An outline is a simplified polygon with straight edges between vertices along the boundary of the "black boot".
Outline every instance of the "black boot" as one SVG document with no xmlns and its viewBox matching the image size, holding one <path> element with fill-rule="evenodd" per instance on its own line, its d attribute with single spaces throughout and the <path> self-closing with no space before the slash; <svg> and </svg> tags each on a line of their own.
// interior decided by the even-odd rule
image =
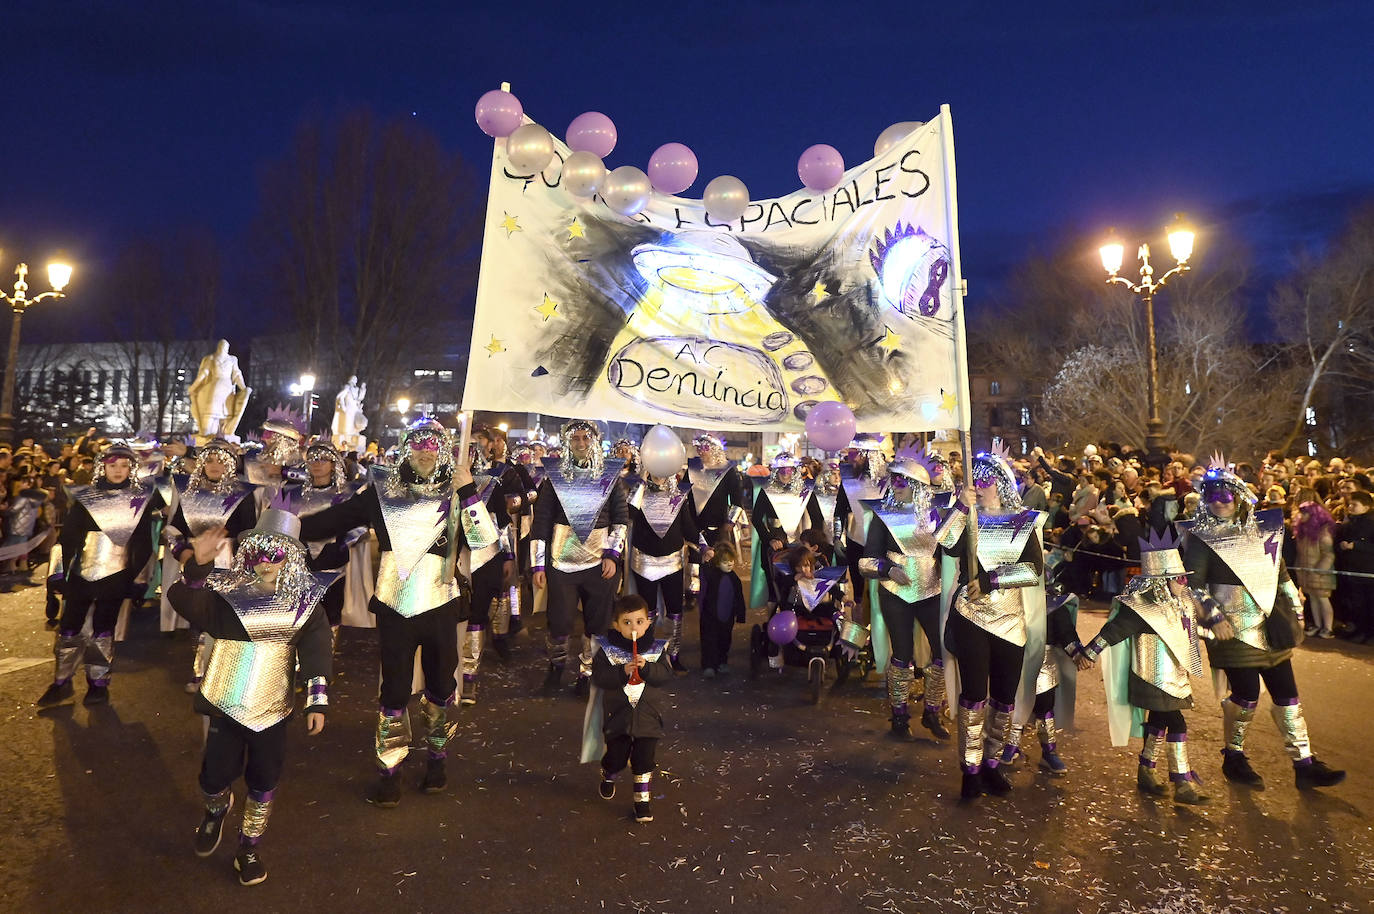
<svg viewBox="0 0 1374 914">
<path fill-rule="evenodd" d="M 965 771 L 962 776 L 961 793 L 961 798 L 965 800 L 971 800 L 980 797 L 983 793 L 983 783 L 979 772 L 969 772 Z"/>
<path fill-rule="evenodd" d="M 1342 782 L 1346 776 L 1346 771 L 1333 769 L 1314 757 L 1308 764 L 1298 764 L 1294 766 L 1296 787 L 1302 789 L 1333 786 Z"/>
<path fill-rule="evenodd" d="M 502 663 L 508 662 L 511 655 L 510 645 L 507 636 L 499 635 L 494 635 L 492 639 L 492 646 Z"/>
<path fill-rule="evenodd" d="M 389 774 L 383 773 L 374 785 L 368 796 L 368 802 L 382 808 L 393 808 L 399 805 L 401 794 L 400 781 L 397 774 Z"/>
<path fill-rule="evenodd" d="M 1240 753 L 1224 751 L 1224 759 L 1222 769 L 1223 774 L 1229 781 L 1251 787 L 1257 790 L 1264 790 L 1264 783 L 1262 777 L 1252 768 L 1246 756 Z"/>
<path fill-rule="evenodd" d="M 994 796 L 1004 796 L 1012 790 L 1013 786 L 999 766 L 991 766 L 985 765 L 981 771 L 982 782 L 985 792 Z"/>
<path fill-rule="evenodd" d="M 909 715 L 905 714 L 894 713 L 890 719 L 890 737 L 894 739 L 903 740 L 909 739 L 911 735 Z"/>
<path fill-rule="evenodd" d="M 74 687 L 70 679 L 61 683 L 52 683 L 37 701 L 36 705 L 41 708 L 51 707 L 65 702 L 74 698 Z"/>
<path fill-rule="evenodd" d="M 83 698 L 82 702 L 84 706 L 90 707 L 107 704 L 109 703 L 109 690 L 107 686 L 90 684 Z"/>
<path fill-rule="evenodd" d="M 590 676 L 579 674 L 573 688 L 573 694 L 580 699 L 584 699 L 589 696 L 590 684 Z"/>
<path fill-rule="evenodd" d="M 950 733 L 943 723 L 939 710 L 926 706 L 923 712 L 921 723 L 932 735 L 940 739 L 949 739 Z"/>
<path fill-rule="evenodd" d="M 543 697 L 553 697 L 558 693 L 560 686 L 561 678 L 563 671 L 562 667 L 551 664 L 548 669 L 541 689 Z"/>
<path fill-rule="evenodd" d="M 436 794 L 442 792 L 446 787 L 447 782 L 444 758 L 429 757 L 426 770 L 420 784 L 420 790 L 427 794 Z"/>
</svg>

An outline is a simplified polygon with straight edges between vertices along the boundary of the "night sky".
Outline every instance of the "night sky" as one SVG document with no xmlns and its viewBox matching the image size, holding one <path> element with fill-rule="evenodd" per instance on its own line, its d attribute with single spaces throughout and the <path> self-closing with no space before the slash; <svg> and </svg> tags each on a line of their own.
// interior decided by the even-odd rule
<svg viewBox="0 0 1374 914">
<path fill-rule="evenodd" d="M 1340 224 L 1351 204 L 1374 192 L 1374 76 L 1369 49 L 1374 3 L 1155 2 L 1118 12 L 1119 4 L 841 3 L 812 0 L 760 3 L 540 3 L 412 3 L 8 2 L 0 69 L 8 105 L 0 217 L 5 273 L 22 257 L 37 265 L 59 248 L 77 263 L 72 304 L 127 237 L 207 226 L 233 248 L 252 219 L 262 165 L 283 154 L 300 120 L 365 106 L 384 116 L 413 115 L 471 162 L 483 181 L 491 145 L 472 120 L 479 94 L 508 79 L 530 115 L 560 135 L 576 114 L 595 108 L 613 117 L 621 138 L 607 165 L 644 165 L 656 145 L 677 140 L 695 149 L 702 167 L 693 195 L 715 174 L 736 173 L 759 199 L 796 189 L 796 157 L 810 143 L 830 142 L 852 166 L 870 156 L 875 135 L 895 120 L 926 120 L 949 102 L 954 116 L 964 265 L 974 305 L 1002 289 L 1007 270 L 1025 255 L 1113 225 L 1160 242 L 1173 211 L 1187 211 L 1198 225 L 1200 252 L 1211 234 L 1241 242 L 1279 272 L 1298 248 L 1318 242 Z"/>
</svg>

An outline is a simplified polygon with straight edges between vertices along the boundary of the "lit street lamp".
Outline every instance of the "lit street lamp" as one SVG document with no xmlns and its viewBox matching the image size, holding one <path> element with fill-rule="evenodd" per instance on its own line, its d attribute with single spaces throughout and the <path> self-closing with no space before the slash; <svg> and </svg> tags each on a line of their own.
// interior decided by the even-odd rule
<svg viewBox="0 0 1374 914">
<path fill-rule="evenodd" d="M 314 374 L 306 372 L 301 375 L 298 383 L 291 384 L 289 388 L 292 395 L 303 396 L 303 412 L 308 438 L 311 428 L 311 421 L 313 417 L 314 399 L 313 391 L 316 379 Z"/>
<path fill-rule="evenodd" d="M 1143 300 L 1146 312 L 1148 359 L 1147 385 L 1149 416 L 1146 427 L 1145 445 L 1146 449 L 1145 461 L 1148 466 L 1164 466 L 1168 461 L 1162 421 L 1159 415 L 1156 340 L 1153 307 L 1154 293 L 1175 276 L 1190 269 L 1188 262 L 1192 254 L 1195 234 L 1179 221 L 1167 232 L 1171 253 L 1177 264 L 1156 280 L 1150 261 L 1149 243 L 1142 243 L 1138 249 L 1140 283 L 1135 283 L 1118 275 L 1123 263 L 1124 245 L 1114 237 L 1100 248 L 1102 264 L 1108 275 L 1107 282 L 1124 285 Z"/>
<path fill-rule="evenodd" d="M 396 400 L 395 407 L 400 417 L 400 426 L 398 430 L 398 445 L 403 436 L 406 424 L 406 413 L 409 409 L 411 405 L 411 401 L 405 397 L 401 397 Z"/>
<path fill-rule="evenodd" d="M 20 263 L 15 270 L 17 276 L 13 296 L 0 292 L 0 296 L 11 307 L 13 314 L 8 354 L 3 383 L 3 391 L 0 395 L 0 442 L 12 443 L 13 439 L 13 401 L 22 317 L 27 308 L 44 299 L 65 297 L 63 290 L 70 280 L 73 271 L 70 265 L 54 262 L 48 265 L 49 281 L 52 289 L 29 299 L 27 295 L 28 286 L 26 279 L 29 267 L 24 263 Z"/>
</svg>

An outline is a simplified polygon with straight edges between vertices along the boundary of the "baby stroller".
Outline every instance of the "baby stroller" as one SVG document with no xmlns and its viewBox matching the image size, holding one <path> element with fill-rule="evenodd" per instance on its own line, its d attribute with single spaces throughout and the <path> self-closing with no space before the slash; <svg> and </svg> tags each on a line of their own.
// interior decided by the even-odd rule
<svg viewBox="0 0 1374 914">
<path fill-rule="evenodd" d="M 750 636 L 750 675 L 756 678 L 764 668 L 804 667 L 807 671 L 807 701 L 817 705 L 821 700 L 832 659 L 834 663 L 836 683 L 847 680 L 854 662 L 841 648 L 839 633 L 844 613 L 838 598 L 843 596 L 840 580 L 846 570 L 842 567 L 818 569 L 813 577 L 794 576 L 793 569 L 783 564 L 778 577 L 779 585 L 787 583 L 787 596 L 782 606 L 774 609 L 767 625 L 753 625 Z M 789 643 L 778 645 L 769 635 L 770 628 L 791 629 L 790 625 L 774 624 L 779 613 L 791 613 L 795 620 L 794 637 Z"/>
</svg>

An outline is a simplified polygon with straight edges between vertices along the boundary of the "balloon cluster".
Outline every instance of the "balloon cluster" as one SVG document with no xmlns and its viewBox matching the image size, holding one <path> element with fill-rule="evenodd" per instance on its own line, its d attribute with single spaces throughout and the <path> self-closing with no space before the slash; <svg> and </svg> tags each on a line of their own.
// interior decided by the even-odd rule
<svg viewBox="0 0 1374 914">
<path fill-rule="evenodd" d="M 608 171 L 603 160 L 616 146 L 617 134 L 613 121 L 602 112 L 588 111 L 573 119 L 564 138 L 573 153 L 563 162 L 561 184 L 573 195 L 586 198 L 598 194 L 613 211 L 631 217 L 644 210 L 653 191 L 669 195 L 681 194 L 698 179 L 698 159 L 689 147 L 677 142 L 665 143 L 652 153 L 646 171 L 627 165 Z M 475 107 L 478 126 L 491 137 L 505 140 L 508 163 L 518 174 L 533 175 L 543 171 L 554 158 L 554 139 L 544 127 L 524 121 L 523 106 L 511 92 L 498 89 L 483 94 Z M 796 168 L 803 185 L 814 192 L 829 192 L 841 183 L 845 169 L 842 155 L 832 145 L 816 144 L 803 151 Z M 738 177 L 723 175 L 712 179 L 705 187 L 702 201 L 709 217 L 720 222 L 731 222 L 742 217 L 750 202 L 747 186 Z M 873 151 L 879 157 L 920 126 L 922 122 L 908 121 L 891 125 L 879 135 Z"/>
</svg>

